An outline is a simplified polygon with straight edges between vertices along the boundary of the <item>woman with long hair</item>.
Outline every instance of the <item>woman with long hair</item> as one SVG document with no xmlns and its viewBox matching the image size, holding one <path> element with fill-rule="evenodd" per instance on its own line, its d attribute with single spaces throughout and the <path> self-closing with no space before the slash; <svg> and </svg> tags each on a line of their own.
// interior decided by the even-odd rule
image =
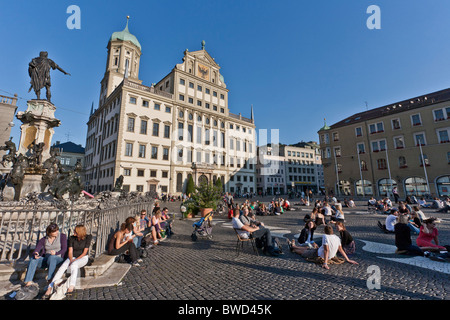
<svg viewBox="0 0 450 320">
<path fill-rule="evenodd" d="M 438 231 L 436 227 L 436 218 L 432 217 L 423 221 L 421 226 L 419 235 L 416 240 L 417 245 L 423 250 L 433 251 L 437 251 L 441 250 L 446 252 L 448 250 L 444 247 L 439 245 L 438 235 Z"/>
<path fill-rule="evenodd" d="M 77 278 L 80 268 L 84 267 L 88 263 L 89 257 L 89 250 L 92 238 L 92 236 L 87 234 L 85 226 L 81 224 L 75 227 L 73 235 L 68 239 L 68 258 L 63 263 L 56 273 L 45 294 L 43 299 L 50 297 L 54 289 L 54 285 L 58 283 L 68 268 L 70 268 L 71 274 L 69 287 L 65 296 L 71 296 L 76 285 Z"/>
<path fill-rule="evenodd" d="M 59 231 L 59 228 L 54 222 L 46 228 L 46 236 L 42 238 L 38 242 L 31 258 L 30 259 L 25 278 L 25 282 L 26 286 L 31 286 L 37 268 L 43 268 L 48 267 L 48 274 L 47 278 L 48 282 L 52 279 L 58 265 L 62 263 L 67 250 L 67 236 Z"/>
<path fill-rule="evenodd" d="M 341 240 L 341 244 L 343 249 L 347 255 L 349 255 L 354 254 L 356 250 L 356 246 L 355 242 L 350 234 L 346 229 L 345 224 L 341 221 L 337 221 L 336 224 L 337 229 L 339 232 Z"/>
<path fill-rule="evenodd" d="M 143 262 L 139 258 L 139 254 L 135 245 L 133 242 L 134 235 L 127 238 L 126 239 L 126 235 L 131 233 L 133 229 L 133 223 L 123 223 L 118 231 L 114 235 L 111 239 L 109 243 L 108 250 L 108 255 L 118 255 L 123 253 L 128 250 L 130 255 L 132 266 L 139 266 L 139 262 Z"/>
</svg>

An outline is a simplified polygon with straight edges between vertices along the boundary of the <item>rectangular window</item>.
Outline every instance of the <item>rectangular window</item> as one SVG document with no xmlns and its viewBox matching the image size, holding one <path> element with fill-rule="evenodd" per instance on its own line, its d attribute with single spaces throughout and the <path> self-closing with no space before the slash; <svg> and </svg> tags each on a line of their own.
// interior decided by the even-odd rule
<svg viewBox="0 0 450 320">
<path fill-rule="evenodd" d="M 413 126 L 417 126 L 421 125 L 421 119 L 420 114 L 414 114 L 416 115 L 412 115 L 411 118 L 412 124 Z"/>
<path fill-rule="evenodd" d="M 439 129 L 438 131 L 438 135 L 439 143 L 445 143 L 450 142 L 449 139 L 449 133 L 450 129 L 445 129 L 445 128 L 443 129 Z"/>
<path fill-rule="evenodd" d="M 147 134 L 147 120 L 141 120 L 140 133 L 143 134 Z"/>
<path fill-rule="evenodd" d="M 185 80 L 180 78 L 180 85 L 185 85 Z"/>
<path fill-rule="evenodd" d="M 188 127 L 188 134 L 187 141 L 192 142 L 193 142 L 193 125 L 189 124 Z"/>
<path fill-rule="evenodd" d="M 423 163 L 425 163 L 425 166 L 430 166 L 429 160 L 427 155 L 425 154 L 421 154 L 423 155 L 419 155 L 420 165 L 422 167 L 423 167 Z"/>
<path fill-rule="evenodd" d="M 210 89 L 206 88 L 205 87 L 205 92 L 206 94 L 210 94 Z"/>
<path fill-rule="evenodd" d="M 223 100 L 224 100 L 224 94 L 220 94 L 220 99 Z"/>
<path fill-rule="evenodd" d="M 421 146 L 427 145 L 426 144 L 425 134 L 423 133 L 416 133 L 418 134 L 414 134 L 414 139 L 416 146 L 422 145 Z"/>
<path fill-rule="evenodd" d="M 197 88 L 197 90 L 201 92 L 202 90 L 202 86 L 198 85 Z"/>
<path fill-rule="evenodd" d="M 387 167 L 386 160 L 384 159 L 378 159 L 377 162 L 377 166 L 378 170 L 383 170 L 387 169 Z"/>
<path fill-rule="evenodd" d="M 194 88 L 194 83 L 190 82 L 189 83 L 189 88 Z"/>
<path fill-rule="evenodd" d="M 181 141 L 183 140 L 183 136 L 184 124 L 181 122 L 179 122 L 178 127 L 178 140 Z"/>
<path fill-rule="evenodd" d="M 210 104 L 209 103 L 205 103 L 205 108 L 210 109 Z"/>
<path fill-rule="evenodd" d="M 139 192 L 143 192 L 143 185 L 137 185 L 136 187 L 136 191 Z"/>
<path fill-rule="evenodd" d="M 193 98 L 189 97 L 188 100 L 189 103 L 192 104 L 193 104 L 194 101 Z"/>
<path fill-rule="evenodd" d="M 134 132 L 135 120 L 135 118 L 129 117 L 128 120 L 127 131 L 130 132 Z"/>
<path fill-rule="evenodd" d="M 205 129 L 205 144 L 208 145 L 210 144 L 210 130 L 206 128 Z"/>
<path fill-rule="evenodd" d="M 142 101 L 142 106 L 145 107 L 149 107 L 149 101 L 145 100 Z"/>
<path fill-rule="evenodd" d="M 125 176 L 131 176 L 131 169 L 124 169 L 123 174 Z"/>
<path fill-rule="evenodd" d="M 357 137 L 361 137 L 362 135 L 362 127 L 357 127 L 356 129 L 355 127 L 355 132 Z"/>
<path fill-rule="evenodd" d="M 339 133 L 338 132 L 334 132 L 333 134 L 332 132 L 333 140 L 334 141 L 339 141 Z"/>
<path fill-rule="evenodd" d="M 153 178 L 157 177 L 157 170 L 151 170 L 150 173 L 150 177 L 155 177 Z"/>
<path fill-rule="evenodd" d="M 160 104 L 156 104 L 155 102 L 154 106 L 154 110 L 158 110 L 159 112 L 160 108 Z"/>
<path fill-rule="evenodd" d="M 163 160 L 169 160 L 169 148 L 163 148 Z"/>
<path fill-rule="evenodd" d="M 153 159 L 157 159 L 158 157 L 158 147 L 156 146 L 152 146 L 151 157 Z"/>
<path fill-rule="evenodd" d="M 171 113 L 171 107 L 166 106 L 165 108 L 165 112 L 167 113 Z"/>
<path fill-rule="evenodd" d="M 217 97 L 217 92 L 215 91 L 213 91 L 213 96 L 216 97 Z"/>
<path fill-rule="evenodd" d="M 158 137 L 159 135 L 159 123 L 153 123 L 153 126 L 152 135 Z"/>
<path fill-rule="evenodd" d="M 125 156 L 132 156 L 133 146 L 133 144 L 131 143 L 126 143 L 125 152 Z"/>
<path fill-rule="evenodd" d="M 136 104 L 137 103 L 137 99 L 134 97 L 130 97 L 129 102 L 131 104 Z"/>
<path fill-rule="evenodd" d="M 392 126 L 393 130 L 401 129 L 400 120 L 398 119 L 392 119 Z"/>
<path fill-rule="evenodd" d="M 164 138 L 170 138 L 170 127 L 169 125 L 165 125 L 164 128 Z"/>
<path fill-rule="evenodd" d="M 140 143 L 139 148 L 139 152 L 138 157 L 143 158 L 145 158 L 146 149 L 146 145 L 141 145 Z"/>
<path fill-rule="evenodd" d="M 162 178 L 168 178 L 168 171 L 162 171 Z"/>
<path fill-rule="evenodd" d="M 196 142 L 200 144 L 202 143 L 202 128 L 201 126 L 197 126 L 197 140 Z"/>
<path fill-rule="evenodd" d="M 179 94 L 179 99 L 180 101 L 184 101 L 185 97 L 183 96 L 185 95 Z"/>
<path fill-rule="evenodd" d="M 138 169 L 137 172 L 137 176 L 140 177 L 144 177 L 144 170 L 142 169 Z"/>
<path fill-rule="evenodd" d="M 396 149 L 401 149 L 405 147 L 404 143 L 404 139 L 401 135 L 401 137 L 394 137 L 394 145 Z"/>
<path fill-rule="evenodd" d="M 197 106 L 202 106 L 202 101 L 201 100 L 197 100 Z"/>
<path fill-rule="evenodd" d="M 441 121 L 445 120 L 444 111 L 444 109 L 436 109 L 438 110 L 433 110 L 434 121 Z"/>
</svg>

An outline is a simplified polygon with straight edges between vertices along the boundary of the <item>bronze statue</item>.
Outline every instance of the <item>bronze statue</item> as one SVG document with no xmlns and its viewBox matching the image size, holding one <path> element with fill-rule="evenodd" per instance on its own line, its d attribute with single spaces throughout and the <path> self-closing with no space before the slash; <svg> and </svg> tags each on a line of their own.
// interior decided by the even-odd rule
<svg viewBox="0 0 450 320">
<path fill-rule="evenodd" d="M 9 153 L 3 156 L 2 161 L 3 168 L 4 166 L 5 168 L 8 162 L 12 162 L 14 163 L 16 155 L 16 150 L 17 152 L 16 146 L 14 142 L 12 142 L 12 137 L 7 141 L 6 141 L 4 146 L 0 146 L 0 150 L 10 151 L 9 152 Z"/>
<path fill-rule="evenodd" d="M 50 158 L 44 161 L 43 166 L 43 168 L 47 170 L 45 174 L 42 177 L 41 187 L 41 191 L 44 192 L 46 187 L 52 184 L 52 182 L 56 180 L 58 176 L 61 172 L 62 168 L 60 161 L 57 157 L 57 150 L 53 148 L 50 151 Z"/>
<path fill-rule="evenodd" d="M 32 88 L 35 92 L 38 100 L 40 100 L 40 90 L 45 87 L 47 100 L 50 102 L 51 96 L 50 88 L 51 84 L 50 73 L 50 68 L 54 70 L 57 69 L 67 75 L 71 75 L 65 71 L 58 66 L 54 61 L 48 58 L 48 53 L 42 50 L 39 57 L 34 58 L 29 64 L 28 72 L 31 79 L 30 81 L 31 85 L 28 92 L 30 92 Z"/>
<path fill-rule="evenodd" d="M 19 201 L 20 199 L 20 192 L 22 188 L 25 171 L 26 170 L 28 166 L 27 159 L 21 154 L 19 154 L 16 158 L 12 169 L 9 177 L 11 182 L 14 186 L 15 193 L 15 197 L 14 200 Z"/>
<path fill-rule="evenodd" d="M 28 147 L 29 151 L 29 153 L 31 149 L 31 155 L 30 155 L 28 160 L 29 162 L 29 166 L 32 167 L 40 166 L 42 162 L 42 156 L 43 150 L 46 144 L 42 142 L 37 144 L 35 139 Z"/>
<path fill-rule="evenodd" d="M 120 191 L 122 188 L 124 179 L 123 175 L 120 175 L 116 180 L 115 184 L 114 191 Z"/>
<path fill-rule="evenodd" d="M 69 192 L 69 196 L 72 201 L 77 200 L 83 188 L 81 181 L 81 177 L 79 173 L 81 172 L 82 166 L 80 162 L 77 162 L 74 169 L 68 172 L 62 172 L 57 175 L 56 179 L 54 179 L 48 191 L 56 197 L 57 199 L 62 200 L 64 195 Z"/>
</svg>

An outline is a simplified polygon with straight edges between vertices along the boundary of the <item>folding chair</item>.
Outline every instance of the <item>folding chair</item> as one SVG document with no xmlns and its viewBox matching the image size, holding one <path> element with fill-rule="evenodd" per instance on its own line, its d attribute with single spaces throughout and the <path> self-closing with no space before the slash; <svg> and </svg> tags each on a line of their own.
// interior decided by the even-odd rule
<svg viewBox="0 0 450 320">
<path fill-rule="evenodd" d="M 237 240 L 236 249 L 237 256 L 239 256 L 241 250 L 242 251 L 243 250 L 244 242 L 250 242 L 252 246 L 254 252 L 259 256 L 255 243 L 255 240 L 252 234 L 250 232 L 250 236 L 247 238 L 245 238 L 241 237 L 238 231 L 242 229 L 233 228 L 237 236 Z"/>
</svg>

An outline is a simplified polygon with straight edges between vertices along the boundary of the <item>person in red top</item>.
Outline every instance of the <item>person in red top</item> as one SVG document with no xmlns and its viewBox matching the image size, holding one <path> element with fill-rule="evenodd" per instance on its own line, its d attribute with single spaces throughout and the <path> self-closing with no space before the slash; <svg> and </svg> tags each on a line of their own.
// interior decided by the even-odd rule
<svg viewBox="0 0 450 320">
<path fill-rule="evenodd" d="M 438 231 L 435 225 L 436 218 L 432 217 L 431 218 L 424 220 L 421 226 L 419 235 L 416 240 L 417 245 L 423 250 L 436 251 L 442 250 L 443 252 L 448 250 L 444 247 L 439 245 L 438 236 Z"/>
</svg>

